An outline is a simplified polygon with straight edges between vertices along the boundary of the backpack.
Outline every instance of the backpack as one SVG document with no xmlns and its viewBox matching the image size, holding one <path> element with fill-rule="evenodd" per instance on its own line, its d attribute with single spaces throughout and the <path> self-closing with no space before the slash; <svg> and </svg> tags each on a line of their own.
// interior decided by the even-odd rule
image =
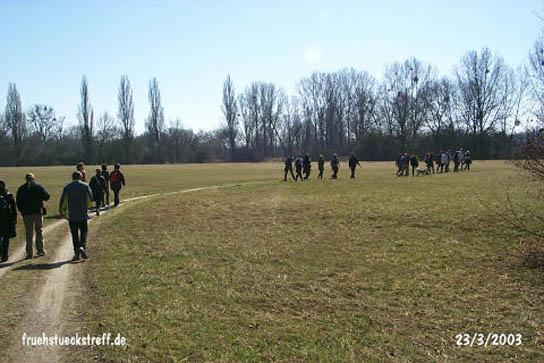
<svg viewBox="0 0 544 363">
<path fill-rule="evenodd" d="M 119 179 L 119 175 L 118 171 L 113 171 L 110 175 L 110 183 L 118 183 L 120 178 Z"/>
<path fill-rule="evenodd" d="M 9 204 L 7 200 L 4 196 L 0 196 L 0 220 L 3 221 L 9 221 L 13 218 L 11 209 Z"/>
</svg>

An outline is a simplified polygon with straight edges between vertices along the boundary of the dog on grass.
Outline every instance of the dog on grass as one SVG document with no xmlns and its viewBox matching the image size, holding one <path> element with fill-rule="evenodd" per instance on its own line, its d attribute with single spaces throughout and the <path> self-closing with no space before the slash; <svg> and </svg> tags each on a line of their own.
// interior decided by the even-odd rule
<svg viewBox="0 0 544 363">
<path fill-rule="evenodd" d="M 430 175 L 430 172 L 426 169 L 417 168 L 416 171 L 416 176 Z"/>
</svg>

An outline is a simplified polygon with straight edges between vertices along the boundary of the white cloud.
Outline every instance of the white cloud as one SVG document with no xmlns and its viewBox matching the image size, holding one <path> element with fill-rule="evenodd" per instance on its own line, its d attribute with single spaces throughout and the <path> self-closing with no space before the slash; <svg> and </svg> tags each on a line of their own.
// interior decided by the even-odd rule
<svg viewBox="0 0 544 363">
<path fill-rule="evenodd" d="M 314 63 L 319 61 L 323 58 L 323 54 L 322 50 L 318 47 L 314 45 L 311 45 L 305 48 L 304 54 L 305 60 L 310 63 Z"/>
</svg>

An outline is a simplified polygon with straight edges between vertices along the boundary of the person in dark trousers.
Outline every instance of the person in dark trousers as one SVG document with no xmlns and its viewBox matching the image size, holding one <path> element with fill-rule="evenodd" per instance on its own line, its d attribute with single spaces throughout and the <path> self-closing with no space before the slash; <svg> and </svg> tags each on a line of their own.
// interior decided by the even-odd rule
<svg viewBox="0 0 544 363">
<path fill-rule="evenodd" d="M 39 184 L 35 182 L 35 176 L 31 173 L 25 174 L 25 183 L 18 188 L 16 195 L 16 204 L 18 209 L 22 214 L 25 227 L 26 241 L 26 258 L 30 260 L 33 256 L 33 247 L 34 233 L 36 234 L 35 239 L 35 244 L 38 256 L 45 256 L 43 233 L 43 216 L 46 211 L 44 204 L 50 197 L 49 193 Z"/>
<path fill-rule="evenodd" d="M 434 174 L 434 167 L 433 154 L 431 153 L 427 153 L 425 159 L 425 164 L 427 169 L 427 173 L 430 174 Z"/>
<path fill-rule="evenodd" d="M 349 159 L 348 164 L 351 171 L 350 179 L 354 179 L 355 177 L 355 170 L 357 166 L 361 167 L 359 162 L 355 155 L 352 153 Z"/>
<path fill-rule="evenodd" d="M 441 172 L 442 172 L 443 167 L 441 162 L 442 154 L 444 152 L 437 152 L 435 155 L 436 169 L 436 173 Z"/>
<path fill-rule="evenodd" d="M 80 179 L 84 182 L 86 182 L 86 175 L 85 166 L 83 161 L 80 161 L 76 166 L 76 170 L 80 172 L 82 175 L 82 179 Z"/>
<path fill-rule="evenodd" d="M 454 168 L 453 172 L 458 172 L 459 170 L 459 153 L 456 151 L 455 150 L 453 156 Z"/>
<path fill-rule="evenodd" d="M 468 149 L 465 153 L 465 170 L 470 170 L 470 166 L 472 162 L 471 157 L 470 151 Z"/>
<path fill-rule="evenodd" d="M 446 157 L 446 161 L 447 160 L 445 164 L 445 171 L 447 174 L 450 170 L 450 163 L 452 158 L 451 155 L 451 151 L 449 150 L 445 153 Z"/>
<path fill-rule="evenodd" d="M 443 151 L 441 154 L 440 161 L 440 166 L 439 168 L 441 174 L 442 172 L 443 174 L 444 170 L 449 162 L 449 159 L 446 152 Z M 447 168 L 446 171 L 447 173 Z"/>
<path fill-rule="evenodd" d="M 104 207 L 109 206 L 110 186 L 110 173 L 107 168 L 107 163 L 106 165 L 105 163 L 101 165 L 102 172 L 102 176 L 104 177 L 106 184 L 106 186 L 104 192 L 105 198 L 103 198 L 102 207 Z"/>
<path fill-rule="evenodd" d="M 15 200 L 14 196 L 8 192 L 6 184 L 3 180 L 0 180 L 0 262 L 4 262 L 8 260 L 9 256 L 9 239 L 16 237 L 17 212 Z"/>
<path fill-rule="evenodd" d="M 125 186 L 125 179 L 123 174 L 120 170 L 120 165 L 121 164 L 117 163 L 114 165 L 114 169 L 115 170 L 110 173 L 110 184 L 111 188 L 114 193 L 114 206 L 118 206 L 120 202 L 119 195 L 120 191 L 123 186 Z"/>
<path fill-rule="evenodd" d="M 105 179 L 102 175 L 101 169 L 96 168 L 96 175 L 91 178 L 89 185 L 91 189 L 93 195 L 93 199 L 96 203 L 96 208 L 95 212 L 98 217 L 100 214 L 100 208 L 103 204 L 104 194 L 106 187 L 106 183 Z"/>
<path fill-rule="evenodd" d="M 304 158 L 303 159 L 303 168 L 304 178 L 306 181 L 309 177 L 311 172 L 311 160 L 308 154 L 305 154 Z"/>
<path fill-rule="evenodd" d="M 401 153 L 400 152 L 397 158 L 395 163 L 397 167 L 396 177 L 397 175 L 397 177 L 402 175 L 403 171 L 403 164 L 402 162 L 403 158 L 403 154 Z"/>
<path fill-rule="evenodd" d="M 64 187 L 59 203 L 59 213 L 62 218 L 68 219 L 74 250 L 73 262 L 79 260 L 80 254 L 85 260 L 88 256 L 86 251 L 87 225 L 88 216 L 87 211 L 91 205 L 93 197 L 90 187 L 81 180 L 82 176 L 80 172 L 77 171 L 72 174 L 72 182 Z"/>
<path fill-rule="evenodd" d="M 324 165 L 324 159 L 322 153 L 319 157 L 318 162 L 318 171 L 319 169 L 318 179 L 323 179 Z"/>
<path fill-rule="evenodd" d="M 297 181 L 299 177 L 302 182 L 304 180 L 302 174 L 303 159 L 301 155 L 299 154 L 297 158 L 295 160 L 295 168 L 296 172 L 295 181 Z"/>
<path fill-rule="evenodd" d="M 415 175 L 415 171 L 418 167 L 419 165 L 419 161 L 418 157 L 415 153 L 411 155 L 410 160 L 410 164 L 412 172 L 412 176 L 414 177 Z"/>
<path fill-rule="evenodd" d="M 292 165 L 293 161 L 292 156 L 287 156 L 287 157 L 284 163 L 285 164 L 284 171 L 284 181 L 287 181 L 287 177 L 290 172 L 290 174 L 293 180 L 296 180 L 295 176 L 293 172 L 293 167 Z"/>
<path fill-rule="evenodd" d="M 338 170 L 339 170 L 340 163 L 338 159 L 336 154 L 333 154 L 333 155 L 330 162 L 333 173 L 331 177 L 333 179 L 337 179 Z"/>
<path fill-rule="evenodd" d="M 403 155 L 404 156 L 403 161 L 403 166 L 404 176 L 409 176 L 409 163 L 410 159 L 407 153 L 405 151 Z"/>
</svg>

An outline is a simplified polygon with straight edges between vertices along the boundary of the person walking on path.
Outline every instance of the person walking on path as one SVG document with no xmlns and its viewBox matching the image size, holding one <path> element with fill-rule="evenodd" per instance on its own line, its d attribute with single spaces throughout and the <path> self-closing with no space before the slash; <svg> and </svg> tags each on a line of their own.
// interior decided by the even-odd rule
<svg viewBox="0 0 544 363">
<path fill-rule="evenodd" d="M 303 159 L 303 168 L 304 178 L 306 181 L 309 177 L 311 172 L 311 160 L 308 154 L 305 154 L 304 158 Z"/>
<path fill-rule="evenodd" d="M 359 162 L 355 155 L 352 153 L 349 159 L 349 160 L 348 164 L 351 171 L 350 179 L 354 179 L 355 177 L 355 170 L 357 166 L 361 167 Z"/>
<path fill-rule="evenodd" d="M 99 216 L 100 214 L 100 207 L 102 206 L 104 197 L 104 192 L 106 188 L 106 183 L 105 179 L 102 175 L 101 169 L 96 168 L 96 175 L 91 178 L 89 186 L 90 186 L 93 195 L 93 199 L 96 203 L 96 215 Z"/>
<path fill-rule="evenodd" d="M 0 262 L 4 262 L 8 260 L 9 254 L 9 239 L 16 237 L 17 212 L 15 200 L 14 196 L 8 192 L 6 184 L 3 180 L 0 180 Z"/>
<path fill-rule="evenodd" d="M 304 180 L 302 174 L 303 159 L 301 155 L 299 154 L 297 158 L 295 160 L 295 166 L 296 172 L 295 181 L 297 181 L 299 177 L 302 182 Z"/>
<path fill-rule="evenodd" d="M 106 186 L 104 192 L 105 198 L 103 198 L 102 207 L 104 207 L 109 206 L 110 202 L 109 201 L 110 191 L 109 193 L 110 187 L 110 173 L 107 168 L 107 163 L 106 165 L 105 163 L 101 165 L 102 172 L 102 176 L 104 177 L 106 184 Z"/>
<path fill-rule="evenodd" d="M 90 206 L 93 196 L 89 185 L 81 181 L 82 175 L 77 171 L 72 174 L 72 182 L 66 185 L 63 190 L 59 203 L 59 213 L 62 218 L 68 219 L 70 231 L 71 232 L 74 251 L 73 261 L 79 260 L 80 254 L 85 260 L 88 256 L 86 250 L 86 245 L 87 231 L 88 227 L 87 222 L 88 218 L 87 211 Z"/>
<path fill-rule="evenodd" d="M 35 176 L 31 173 L 25 174 L 25 183 L 18 188 L 16 195 L 16 204 L 18 209 L 22 214 L 25 227 L 26 241 L 26 258 L 30 260 L 33 256 L 34 231 L 35 233 L 35 244 L 38 256 L 44 256 L 45 254 L 43 235 L 43 215 L 45 214 L 44 201 L 49 200 L 50 196 L 43 186 L 35 182 Z"/>
<path fill-rule="evenodd" d="M 290 172 L 290 174 L 293 180 L 296 180 L 295 176 L 293 172 L 293 161 L 292 156 L 287 156 L 287 157 L 284 163 L 285 164 L 284 171 L 284 181 L 287 181 L 287 177 Z"/>
<path fill-rule="evenodd" d="M 419 164 L 419 160 L 417 154 L 416 155 L 415 153 L 411 155 L 410 160 L 410 164 L 412 172 L 412 175 L 414 178 L 415 174 L 415 170 L 418 168 Z"/>
<path fill-rule="evenodd" d="M 82 175 L 82 179 L 80 179 L 84 182 L 86 182 L 86 175 L 85 166 L 83 161 L 80 161 L 76 166 L 76 170 L 80 172 Z"/>
<path fill-rule="evenodd" d="M 324 159 L 322 153 L 319 157 L 318 162 L 318 171 L 319 169 L 318 179 L 323 179 L 324 165 Z"/>
<path fill-rule="evenodd" d="M 122 187 L 125 186 L 125 178 L 123 174 L 120 170 L 120 165 L 121 164 L 117 163 L 114 165 L 114 169 L 115 170 L 110 173 L 110 184 L 111 188 L 114 193 L 114 206 L 118 206 L 120 202 L 119 198 L 119 194 Z"/>
<path fill-rule="evenodd" d="M 331 161 L 330 160 L 332 171 L 333 169 L 333 175 L 330 177 L 333 179 L 337 179 L 338 170 L 339 170 L 340 163 L 338 159 L 336 154 L 333 154 Z"/>
</svg>

